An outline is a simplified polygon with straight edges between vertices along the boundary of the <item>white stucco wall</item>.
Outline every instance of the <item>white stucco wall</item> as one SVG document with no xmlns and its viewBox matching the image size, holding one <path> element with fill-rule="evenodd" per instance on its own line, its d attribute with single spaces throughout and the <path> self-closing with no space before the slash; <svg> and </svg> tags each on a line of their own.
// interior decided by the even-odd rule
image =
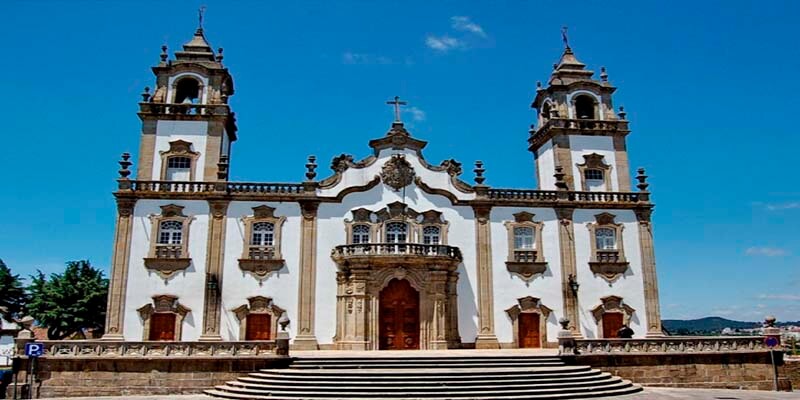
<svg viewBox="0 0 800 400">
<path fill-rule="evenodd" d="M 641 253 L 639 248 L 638 229 L 636 218 L 634 212 L 629 210 L 578 210 L 573 213 L 576 249 L 577 277 L 580 285 L 578 299 L 582 333 L 587 338 L 598 338 L 597 324 L 590 310 L 601 304 L 600 298 L 613 295 L 623 297 L 623 302 L 636 310 L 632 317 L 630 327 L 635 331 L 635 337 L 644 337 L 647 329 L 645 311 L 644 288 L 642 278 Z M 625 256 L 630 265 L 626 273 L 611 284 L 601 277 L 595 277 L 591 272 L 588 265 L 591 249 L 590 234 L 587 224 L 596 222 L 595 215 L 606 211 L 616 216 L 615 221 L 624 224 L 622 235 Z"/>
<path fill-rule="evenodd" d="M 518 299 L 528 296 L 540 298 L 542 304 L 553 310 L 547 321 L 547 337 L 549 342 L 555 342 L 559 328 L 557 321 L 563 316 L 563 301 L 561 293 L 561 268 L 558 235 L 558 222 L 553 209 L 539 208 L 526 208 L 494 207 L 491 216 L 491 233 L 495 332 L 500 343 L 510 343 L 514 341 L 513 323 L 505 310 L 518 304 Z M 508 258 L 508 232 L 504 222 L 514 220 L 513 214 L 525 211 L 535 214 L 534 221 L 544 223 L 542 231 L 542 244 L 545 260 L 548 264 L 547 270 L 527 284 L 519 277 L 508 272 L 505 262 Z"/>
<path fill-rule="evenodd" d="M 537 169 L 538 188 L 541 190 L 556 190 L 554 177 L 555 169 L 555 158 L 552 140 L 549 140 L 537 150 L 537 158 L 536 165 Z"/>
<path fill-rule="evenodd" d="M 197 340 L 202 331 L 202 321 L 204 296 L 208 222 L 208 203 L 203 201 L 138 200 L 134 209 L 131 246 L 125 304 L 124 331 L 125 340 L 143 340 L 143 324 L 136 309 L 148 304 L 152 304 L 152 296 L 166 294 L 178 297 L 180 303 L 191 310 L 183 321 L 181 340 L 192 341 Z M 166 281 L 157 274 L 145 268 L 143 260 L 148 255 L 152 232 L 150 216 L 161 214 L 160 206 L 168 204 L 184 206 L 183 213 L 194 218 L 189 227 L 188 250 L 193 263 L 184 271 L 178 272 Z"/>
<path fill-rule="evenodd" d="M 222 302 L 223 315 L 221 325 L 221 334 L 224 340 L 244 340 L 239 335 L 239 322 L 232 310 L 248 303 L 248 297 L 261 296 L 272 298 L 275 305 L 285 310 L 291 321 L 298 321 L 297 309 L 299 284 L 300 224 L 301 215 L 298 203 L 258 202 L 232 202 L 228 209 L 223 273 Z M 238 259 L 242 258 L 244 245 L 250 239 L 245 237 L 245 227 L 241 217 L 253 216 L 253 207 L 264 205 L 275 208 L 274 216 L 279 217 L 287 217 L 282 226 L 281 239 L 281 253 L 286 263 L 282 269 L 270 275 L 260 283 L 257 278 L 239 268 Z M 294 330 L 296 323 L 291 323 L 288 328 L 291 337 L 295 336 Z"/>
<path fill-rule="evenodd" d="M 170 147 L 169 143 L 178 140 L 183 140 L 192 143 L 192 151 L 199 152 L 199 156 L 196 161 L 194 167 L 194 181 L 201 181 L 205 180 L 204 173 L 206 142 L 208 129 L 208 121 L 179 121 L 159 120 L 157 123 L 156 132 L 155 149 L 153 163 L 152 180 L 161 180 L 161 171 L 162 165 L 161 152 L 168 151 Z"/>
<path fill-rule="evenodd" d="M 611 185 L 606 191 L 619 191 L 619 185 L 616 170 L 616 163 L 612 137 L 598 136 L 570 135 L 569 137 L 572 162 L 572 168 L 575 185 L 575 190 L 582 190 L 582 183 L 583 177 L 576 164 L 582 164 L 586 161 L 583 156 L 595 153 L 604 156 L 604 162 L 611 167 L 610 179 Z"/>
</svg>

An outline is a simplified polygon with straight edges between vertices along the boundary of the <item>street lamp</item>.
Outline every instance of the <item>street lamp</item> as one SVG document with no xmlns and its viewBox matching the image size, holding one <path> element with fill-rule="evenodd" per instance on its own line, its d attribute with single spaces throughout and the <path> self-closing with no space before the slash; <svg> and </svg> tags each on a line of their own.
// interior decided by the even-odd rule
<svg viewBox="0 0 800 400">
<path fill-rule="evenodd" d="M 575 275 L 571 274 L 568 277 L 568 284 L 574 295 L 577 295 L 578 289 L 579 291 L 579 286 L 580 286 L 576 279 Z"/>
</svg>

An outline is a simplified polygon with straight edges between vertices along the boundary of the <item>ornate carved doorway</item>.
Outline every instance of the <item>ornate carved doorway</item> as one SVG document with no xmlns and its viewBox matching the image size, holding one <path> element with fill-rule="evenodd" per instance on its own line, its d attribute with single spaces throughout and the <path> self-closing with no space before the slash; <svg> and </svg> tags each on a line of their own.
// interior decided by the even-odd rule
<svg viewBox="0 0 800 400">
<path fill-rule="evenodd" d="M 617 338 L 619 329 L 621 329 L 623 324 L 623 313 L 606 313 L 602 315 L 602 320 L 603 338 Z"/>
<path fill-rule="evenodd" d="M 420 319 L 419 294 L 406 279 L 392 279 L 389 283 L 380 293 L 380 306 L 379 315 L 380 327 L 379 350 L 404 350 L 420 348 Z"/>
<path fill-rule="evenodd" d="M 521 313 L 519 316 L 519 348 L 541 348 L 541 337 L 539 329 L 540 327 L 540 314 L 536 313 Z"/>
</svg>

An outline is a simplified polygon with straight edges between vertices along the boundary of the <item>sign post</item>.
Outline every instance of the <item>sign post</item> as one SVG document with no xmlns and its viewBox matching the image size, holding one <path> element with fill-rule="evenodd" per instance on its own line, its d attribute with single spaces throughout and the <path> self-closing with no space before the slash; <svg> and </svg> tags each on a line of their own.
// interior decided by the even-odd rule
<svg viewBox="0 0 800 400">
<path fill-rule="evenodd" d="M 29 369 L 29 375 L 28 398 L 31 399 L 33 398 L 33 394 L 36 370 L 36 362 L 38 358 L 43 355 L 44 351 L 44 344 L 42 343 L 30 342 L 25 344 L 25 355 L 29 358 L 30 362 Z"/>
</svg>

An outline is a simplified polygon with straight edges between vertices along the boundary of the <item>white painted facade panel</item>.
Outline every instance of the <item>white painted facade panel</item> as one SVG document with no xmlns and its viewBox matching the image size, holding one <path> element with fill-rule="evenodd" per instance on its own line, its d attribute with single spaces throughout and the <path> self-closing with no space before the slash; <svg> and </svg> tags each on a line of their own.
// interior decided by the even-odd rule
<svg viewBox="0 0 800 400">
<path fill-rule="evenodd" d="M 536 165 L 537 169 L 538 188 L 542 190 L 556 190 L 555 182 L 556 182 L 554 175 L 555 171 L 555 158 L 552 140 L 548 140 L 542 147 L 537 150 L 537 158 Z"/>
<path fill-rule="evenodd" d="M 617 179 L 615 153 L 613 143 L 613 138 L 604 136 L 595 136 L 571 135 L 569 138 L 572 162 L 573 162 L 572 168 L 575 185 L 575 190 L 582 190 L 583 177 L 577 165 L 585 163 L 584 155 L 595 153 L 602 155 L 605 164 L 610 166 L 611 170 L 610 177 L 611 185 L 604 191 L 619 191 L 619 184 Z"/>
<path fill-rule="evenodd" d="M 612 295 L 623 297 L 623 302 L 635 310 L 630 322 L 630 326 L 634 332 L 634 337 L 644 337 L 647 331 L 647 327 L 641 259 L 638 234 L 638 224 L 634 212 L 629 210 L 595 210 L 581 209 L 574 212 L 574 224 L 576 249 L 577 277 L 579 285 L 578 308 L 580 316 L 582 334 L 587 338 L 597 338 L 602 335 L 598 331 L 598 326 L 591 311 L 601 303 L 601 298 Z M 611 284 L 600 276 L 594 276 L 590 270 L 588 263 L 590 259 L 592 237 L 586 224 L 596 222 L 595 215 L 606 212 L 616 215 L 615 222 L 624 224 L 622 236 L 622 243 L 626 259 L 629 263 L 629 270 Z"/>
<path fill-rule="evenodd" d="M 197 340 L 201 333 L 204 298 L 209 204 L 205 201 L 171 200 L 138 200 L 134 209 L 124 319 L 124 340 L 143 340 L 143 322 L 137 310 L 143 306 L 153 303 L 152 296 L 165 294 L 178 297 L 180 303 L 191 310 L 183 321 L 181 340 L 190 341 Z M 189 227 L 188 250 L 192 263 L 185 271 L 178 272 L 166 281 L 158 275 L 145 267 L 143 259 L 148 257 L 151 240 L 154 240 L 150 216 L 161 214 L 160 206 L 173 204 L 184 207 L 183 213 L 193 218 Z"/>
<path fill-rule="evenodd" d="M 553 310 L 547 320 L 547 333 L 548 341 L 554 342 L 560 328 L 557 322 L 563 315 L 563 302 L 561 292 L 561 268 L 558 237 L 558 223 L 554 210 L 546 208 L 521 208 L 497 207 L 492 210 L 491 219 L 491 230 L 494 306 L 495 332 L 500 343 L 510 343 L 514 341 L 513 324 L 506 310 L 518 304 L 518 299 L 528 296 L 539 298 L 543 305 Z M 534 221 L 543 222 L 542 237 L 542 251 L 544 251 L 544 258 L 548 265 L 546 271 L 527 283 L 508 271 L 505 263 L 508 259 L 509 238 L 505 222 L 514 221 L 513 215 L 523 211 L 535 214 Z"/>
<path fill-rule="evenodd" d="M 182 140 L 192 143 L 192 151 L 199 152 L 199 156 L 194 165 L 194 181 L 213 180 L 216 177 L 204 177 L 205 154 L 206 146 L 208 121 L 183 121 L 161 120 L 157 122 L 155 148 L 153 163 L 152 180 L 161 180 L 162 163 L 161 152 L 168 151 L 170 147 L 169 143 L 178 140 Z"/>
<path fill-rule="evenodd" d="M 297 321 L 297 311 L 299 280 L 300 229 L 301 217 L 299 205 L 295 203 L 261 202 L 231 202 L 228 209 L 224 257 L 222 295 L 222 319 L 220 332 L 223 340 L 245 340 L 240 335 L 240 324 L 233 310 L 242 305 L 248 304 L 248 298 L 258 296 L 272 298 L 275 305 L 285 310 L 292 321 Z M 249 240 L 245 235 L 245 225 L 242 218 L 253 215 L 253 207 L 264 205 L 275 208 L 274 215 L 278 217 L 286 217 L 282 227 L 280 248 L 285 264 L 280 270 L 271 274 L 261 282 L 254 276 L 241 270 L 238 261 L 242 257 L 244 246 Z M 294 327 L 291 323 L 287 330 L 294 338 Z"/>
</svg>

